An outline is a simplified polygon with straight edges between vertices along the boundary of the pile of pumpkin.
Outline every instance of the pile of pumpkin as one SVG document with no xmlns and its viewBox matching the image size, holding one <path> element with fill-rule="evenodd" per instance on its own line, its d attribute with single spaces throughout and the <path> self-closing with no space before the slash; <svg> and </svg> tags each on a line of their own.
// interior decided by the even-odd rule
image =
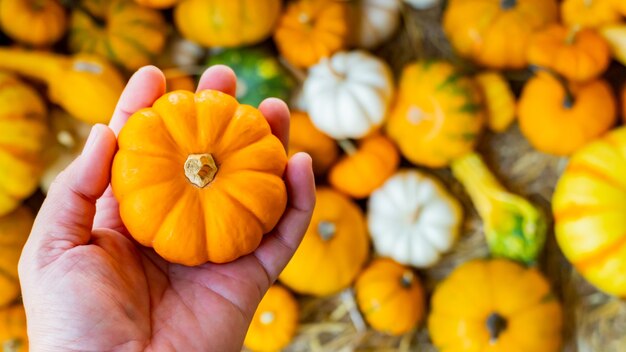
<svg viewBox="0 0 626 352">
<path fill-rule="evenodd" d="M 293 294 L 321 296 L 354 291 L 359 310 L 372 328 L 393 335 L 410 333 L 426 320 L 426 296 L 416 269 L 431 267 L 450 251 L 461 234 L 462 206 L 426 168 L 450 168 L 472 199 L 484 223 L 484 231 L 493 259 L 475 260 L 461 265 L 432 292 L 427 324 L 433 343 L 442 350 L 483 350 L 487 346 L 500 351 L 557 351 L 561 344 L 562 312 L 546 280 L 534 265 L 548 233 L 548 217 L 527 200 L 506 190 L 473 150 L 485 126 L 496 133 L 505 132 L 517 116 L 522 133 L 539 152 L 572 157 L 557 187 L 553 202 L 556 236 L 563 252 L 579 272 L 601 290 L 620 297 L 626 295 L 626 128 L 616 128 L 619 108 L 614 89 L 602 77 L 613 58 L 626 64 L 626 1 L 611 0 L 447 0 L 441 26 L 460 59 L 456 64 L 435 59 L 415 61 L 405 66 L 396 82 L 387 63 L 370 52 L 397 33 L 402 13 L 443 5 L 436 0 L 295 0 L 284 3 L 278 0 L 0 0 L 0 77 L 0 245 L 0 344 L 27 348 L 24 313 L 19 303 L 17 260 L 32 223 L 32 213 L 19 205 L 39 187 L 45 193 L 52 179 L 79 153 L 91 123 L 107 122 L 129 74 L 146 63 L 164 68 L 170 89 L 194 89 L 194 77 L 210 64 L 227 64 L 238 74 L 237 100 L 255 106 L 268 95 L 288 100 L 292 109 L 290 152 L 306 151 L 312 156 L 318 185 L 317 203 L 311 224 L 296 255 L 262 301 L 245 340 L 251 350 L 276 350 L 286 347 L 297 330 L 298 306 Z M 532 72 L 517 99 L 503 72 Z"/>
</svg>

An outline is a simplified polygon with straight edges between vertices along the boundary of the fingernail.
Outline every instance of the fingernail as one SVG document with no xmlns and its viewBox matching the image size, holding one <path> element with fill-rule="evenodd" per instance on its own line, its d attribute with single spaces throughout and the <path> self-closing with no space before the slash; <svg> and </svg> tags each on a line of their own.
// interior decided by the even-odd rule
<svg viewBox="0 0 626 352">
<path fill-rule="evenodd" d="M 87 139 L 85 145 L 81 154 L 84 155 L 89 153 L 93 148 L 96 143 L 97 140 L 101 130 L 101 124 L 97 124 L 93 126 Z"/>
</svg>

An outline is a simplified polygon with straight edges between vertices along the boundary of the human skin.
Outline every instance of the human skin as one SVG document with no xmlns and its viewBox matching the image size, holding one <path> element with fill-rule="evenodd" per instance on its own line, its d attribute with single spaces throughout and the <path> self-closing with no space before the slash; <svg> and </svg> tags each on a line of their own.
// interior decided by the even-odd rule
<svg viewBox="0 0 626 352">
<path fill-rule="evenodd" d="M 250 321 L 261 298 L 293 255 L 309 224 L 315 201 L 315 189 L 310 156 L 298 153 L 290 159 L 284 176 L 289 196 L 288 206 L 279 223 L 263 240 L 259 248 L 253 253 L 228 264 L 207 264 L 191 267 L 168 263 L 149 248 L 141 247 L 130 237 L 119 216 L 118 205 L 109 186 L 112 160 L 116 150 L 116 135 L 133 112 L 150 105 L 165 92 L 165 80 L 161 71 L 150 65 L 137 71 L 130 80 L 119 101 L 109 126 L 99 125 L 94 126 L 82 154 L 54 181 L 38 215 L 19 262 L 19 273 L 28 324 L 30 351 L 239 351 Z M 274 134 L 287 146 L 289 127 L 289 111 L 282 101 L 268 98 L 258 107 L 268 121 Z M 231 70 L 223 66 L 213 66 L 203 74 L 197 90 L 214 89 L 234 95 L 237 78 Z"/>
</svg>

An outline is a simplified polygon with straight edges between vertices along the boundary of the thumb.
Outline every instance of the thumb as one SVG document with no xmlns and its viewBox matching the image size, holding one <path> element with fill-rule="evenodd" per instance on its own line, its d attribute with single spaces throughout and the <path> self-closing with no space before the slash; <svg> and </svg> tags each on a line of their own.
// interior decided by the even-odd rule
<svg viewBox="0 0 626 352">
<path fill-rule="evenodd" d="M 112 130 L 105 125 L 97 124 L 92 129 L 80 156 L 75 160 L 55 179 L 37 216 L 27 246 L 35 250 L 45 250 L 47 258 L 54 258 L 71 248 L 89 243 L 95 211 L 96 200 L 103 194 L 109 182 L 112 159 L 116 150 L 116 138 Z"/>
</svg>

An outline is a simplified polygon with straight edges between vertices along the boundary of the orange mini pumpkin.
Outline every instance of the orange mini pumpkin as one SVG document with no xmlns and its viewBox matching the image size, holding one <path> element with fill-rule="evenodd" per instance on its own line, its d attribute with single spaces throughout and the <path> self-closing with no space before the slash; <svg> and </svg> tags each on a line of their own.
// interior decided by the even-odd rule
<svg viewBox="0 0 626 352">
<path fill-rule="evenodd" d="M 20 286 L 18 276 L 18 262 L 23 247 L 30 233 L 33 222 L 33 217 L 29 210 L 23 207 L 21 207 L 0 219 L 0 307 L 12 302 L 20 295 Z"/>
<path fill-rule="evenodd" d="M 313 169 L 316 175 L 323 175 L 338 157 L 338 153 L 337 146 L 334 140 L 323 133 L 315 127 L 306 113 L 297 111 L 291 111 L 291 117 L 289 147 L 289 157 L 299 152 L 306 152 L 311 156 L 313 164 Z"/>
<path fill-rule="evenodd" d="M 119 134 L 118 141 L 119 149 L 113 161 L 111 185 L 120 205 L 120 215 L 131 235 L 144 246 L 154 247 L 155 251 L 168 261 L 188 265 L 196 265 L 208 262 L 225 263 L 250 253 L 258 247 L 263 236 L 275 226 L 284 211 L 287 199 L 286 188 L 282 178 L 287 162 L 286 153 L 280 141 L 272 134 L 268 123 L 258 110 L 248 105 L 240 105 L 232 96 L 216 91 L 206 90 L 194 94 L 187 91 L 177 91 L 166 94 L 157 100 L 152 107 L 141 110 L 132 115 Z"/>
<path fill-rule="evenodd" d="M 564 0 L 561 4 L 561 16 L 564 24 L 571 26 L 591 27 L 596 28 L 604 25 L 618 23 L 621 17 L 618 7 L 615 3 L 623 2 L 623 0 Z"/>
<path fill-rule="evenodd" d="M 65 32 L 67 27 L 67 17 L 64 9 L 58 0 L 2 0 L 0 3 L 0 26 L 5 33 L 15 40 L 28 45 L 39 46 L 43 46 L 52 44 L 59 40 Z"/>
<path fill-rule="evenodd" d="M 411 269 L 386 258 L 380 258 L 373 261 L 360 275 L 355 284 L 356 297 L 357 303 L 367 322 L 376 330 L 393 335 L 400 335 L 408 332 L 415 327 L 423 320 L 425 312 L 425 295 L 419 279 Z"/>
<path fill-rule="evenodd" d="M 541 72 L 525 84 L 519 103 L 518 115 L 521 131 L 534 147 L 540 151 L 556 155 L 569 155 L 590 141 L 598 137 L 611 128 L 615 123 L 617 112 L 616 102 L 610 87 L 605 81 L 598 80 L 577 84 L 568 84 L 545 72 Z"/>
<path fill-rule="evenodd" d="M 27 352 L 29 348 L 27 332 L 26 317 L 24 307 L 20 304 L 0 309 L 0 347 L 5 352 Z"/>
<path fill-rule="evenodd" d="M 282 16 L 274 35 L 275 42 L 281 55 L 291 64 L 297 67 L 309 67 L 317 63 L 321 58 L 329 56 L 346 47 L 349 36 L 349 23 L 348 18 L 349 12 L 346 3 L 330 0 L 300 0 L 290 4 L 286 11 Z"/>
<path fill-rule="evenodd" d="M 387 137 L 380 135 L 375 135 L 366 138 L 361 141 L 357 150 L 350 142 L 340 140 L 340 144 L 348 145 L 344 148 L 347 154 L 337 163 L 331 169 L 329 175 L 329 183 L 338 190 L 343 192 L 355 198 L 365 198 L 386 181 L 397 170 L 400 160 L 399 154 L 395 146 Z"/>
</svg>

